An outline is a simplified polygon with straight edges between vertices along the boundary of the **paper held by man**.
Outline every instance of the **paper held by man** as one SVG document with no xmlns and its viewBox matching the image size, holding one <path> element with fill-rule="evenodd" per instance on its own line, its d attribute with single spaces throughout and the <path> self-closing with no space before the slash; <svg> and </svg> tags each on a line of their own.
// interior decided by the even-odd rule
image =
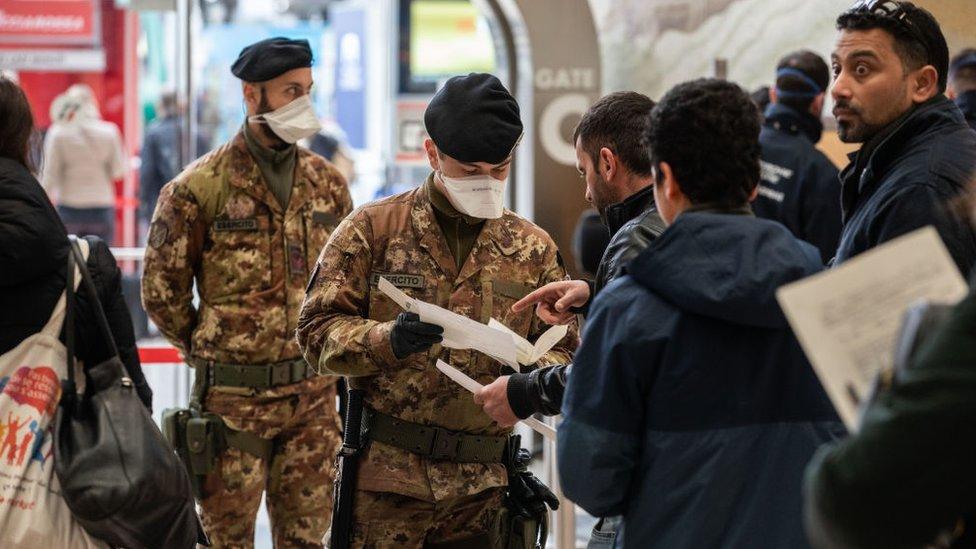
<svg viewBox="0 0 976 549">
<path fill-rule="evenodd" d="M 567 333 L 568 326 L 554 326 L 539 337 L 535 346 L 499 322 L 493 319 L 486 325 L 433 304 L 412 298 L 397 288 L 384 277 L 379 278 L 378 289 L 385 294 L 406 311 L 417 313 L 422 321 L 438 325 L 444 329 L 442 345 L 449 348 L 477 350 L 517 370 L 520 364 L 525 365 L 533 364 L 555 346 Z"/>
<path fill-rule="evenodd" d="M 882 370 L 892 367 L 896 340 L 906 309 L 920 301 L 955 304 L 966 295 L 968 288 L 935 229 L 926 227 L 890 241 L 835 268 L 783 287 L 777 291 L 777 299 L 838 413 L 850 432 L 856 430 L 861 407 L 869 396 L 876 375 Z"/>
<path fill-rule="evenodd" d="M 454 367 L 438 359 L 435 366 L 448 377 L 472 393 L 475 393 L 484 386 L 478 382 Z M 556 430 L 552 427 L 534 418 L 528 418 L 520 421 L 550 440 L 556 440 Z"/>
</svg>

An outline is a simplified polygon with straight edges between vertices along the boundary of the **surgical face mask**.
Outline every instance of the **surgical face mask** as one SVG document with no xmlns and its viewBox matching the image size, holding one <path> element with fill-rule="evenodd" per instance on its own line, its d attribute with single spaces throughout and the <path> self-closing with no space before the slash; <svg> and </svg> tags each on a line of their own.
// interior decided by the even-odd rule
<svg viewBox="0 0 976 549">
<path fill-rule="evenodd" d="M 284 141 L 293 144 L 302 139 L 310 136 L 321 130 L 321 125 L 314 110 L 310 96 L 305 95 L 292 101 L 279 109 L 250 117 L 250 122 L 266 123 L 274 133 Z"/>
<path fill-rule="evenodd" d="M 450 178 L 439 172 L 437 173 L 441 181 L 446 195 L 451 204 L 460 212 L 475 218 L 488 219 L 501 218 L 503 211 L 504 192 L 507 180 L 499 180 L 487 175 L 480 175 L 458 178 Z"/>
</svg>

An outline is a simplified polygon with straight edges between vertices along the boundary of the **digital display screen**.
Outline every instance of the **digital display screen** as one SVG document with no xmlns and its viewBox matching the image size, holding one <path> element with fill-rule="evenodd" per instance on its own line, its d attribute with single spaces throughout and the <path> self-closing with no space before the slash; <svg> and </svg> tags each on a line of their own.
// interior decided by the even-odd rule
<svg viewBox="0 0 976 549">
<path fill-rule="evenodd" d="M 409 25 L 404 25 L 410 37 L 405 41 L 409 52 L 400 59 L 408 59 L 406 91 L 432 91 L 437 82 L 455 75 L 473 72 L 492 72 L 496 69 L 494 45 L 488 25 L 475 6 L 466 0 L 410 0 L 408 9 L 400 12 L 409 18 Z"/>
</svg>

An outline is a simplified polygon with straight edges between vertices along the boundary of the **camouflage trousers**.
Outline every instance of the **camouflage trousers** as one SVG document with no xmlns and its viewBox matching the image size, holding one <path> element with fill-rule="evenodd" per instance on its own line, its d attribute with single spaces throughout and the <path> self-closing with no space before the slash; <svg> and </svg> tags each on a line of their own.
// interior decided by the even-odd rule
<svg viewBox="0 0 976 549">
<path fill-rule="evenodd" d="M 230 428 L 249 432 L 274 441 L 274 450 L 269 462 L 236 448 L 228 448 L 218 459 L 214 471 L 205 480 L 201 505 L 203 522 L 215 548 L 253 548 L 256 516 L 264 492 L 275 548 L 322 547 L 322 539 L 330 524 L 332 507 L 333 462 L 341 441 L 334 378 L 317 377 L 296 384 L 245 394 L 234 394 L 232 389 L 210 389 L 204 405 L 206 410 L 220 415 Z"/>
<path fill-rule="evenodd" d="M 490 488 L 474 495 L 437 502 L 430 502 L 398 494 L 382 492 L 356 491 L 354 498 L 354 523 L 350 547 L 354 549 L 431 549 L 439 546 L 472 549 L 495 549 L 502 546 L 500 522 L 502 518 L 504 488 Z"/>
</svg>

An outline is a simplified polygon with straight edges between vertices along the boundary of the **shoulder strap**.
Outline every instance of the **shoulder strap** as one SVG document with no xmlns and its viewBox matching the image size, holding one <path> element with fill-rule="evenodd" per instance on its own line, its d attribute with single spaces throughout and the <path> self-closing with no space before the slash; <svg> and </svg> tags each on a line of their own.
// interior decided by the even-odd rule
<svg viewBox="0 0 976 549">
<path fill-rule="evenodd" d="M 77 280 L 72 285 L 72 269 L 74 265 L 70 252 L 68 255 L 68 268 L 66 271 L 66 288 L 57 301 L 52 311 L 50 318 L 40 332 L 54 337 L 58 337 L 65 320 L 67 299 L 66 298 L 68 287 L 77 288 Z M 87 242 L 85 242 L 81 253 L 87 258 L 89 251 Z"/>
<path fill-rule="evenodd" d="M 64 389 L 64 394 L 74 394 L 75 388 L 75 358 L 74 331 L 75 301 L 78 293 L 75 289 L 75 267 L 77 267 L 86 290 L 92 298 L 95 320 L 101 335 L 109 347 L 112 356 L 118 357 L 117 347 L 95 287 L 87 268 L 85 254 L 83 254 L 76 236 L 70 235 L 71 244 L 69 256 L 68 281 L 68 286 L 71 290 L 68 297 L 67 304 L 66 331 L 66 344 L 68 348 L 68 387 Z M 67 392 L 70 387 L 71 393 Z"/>
</svg>

